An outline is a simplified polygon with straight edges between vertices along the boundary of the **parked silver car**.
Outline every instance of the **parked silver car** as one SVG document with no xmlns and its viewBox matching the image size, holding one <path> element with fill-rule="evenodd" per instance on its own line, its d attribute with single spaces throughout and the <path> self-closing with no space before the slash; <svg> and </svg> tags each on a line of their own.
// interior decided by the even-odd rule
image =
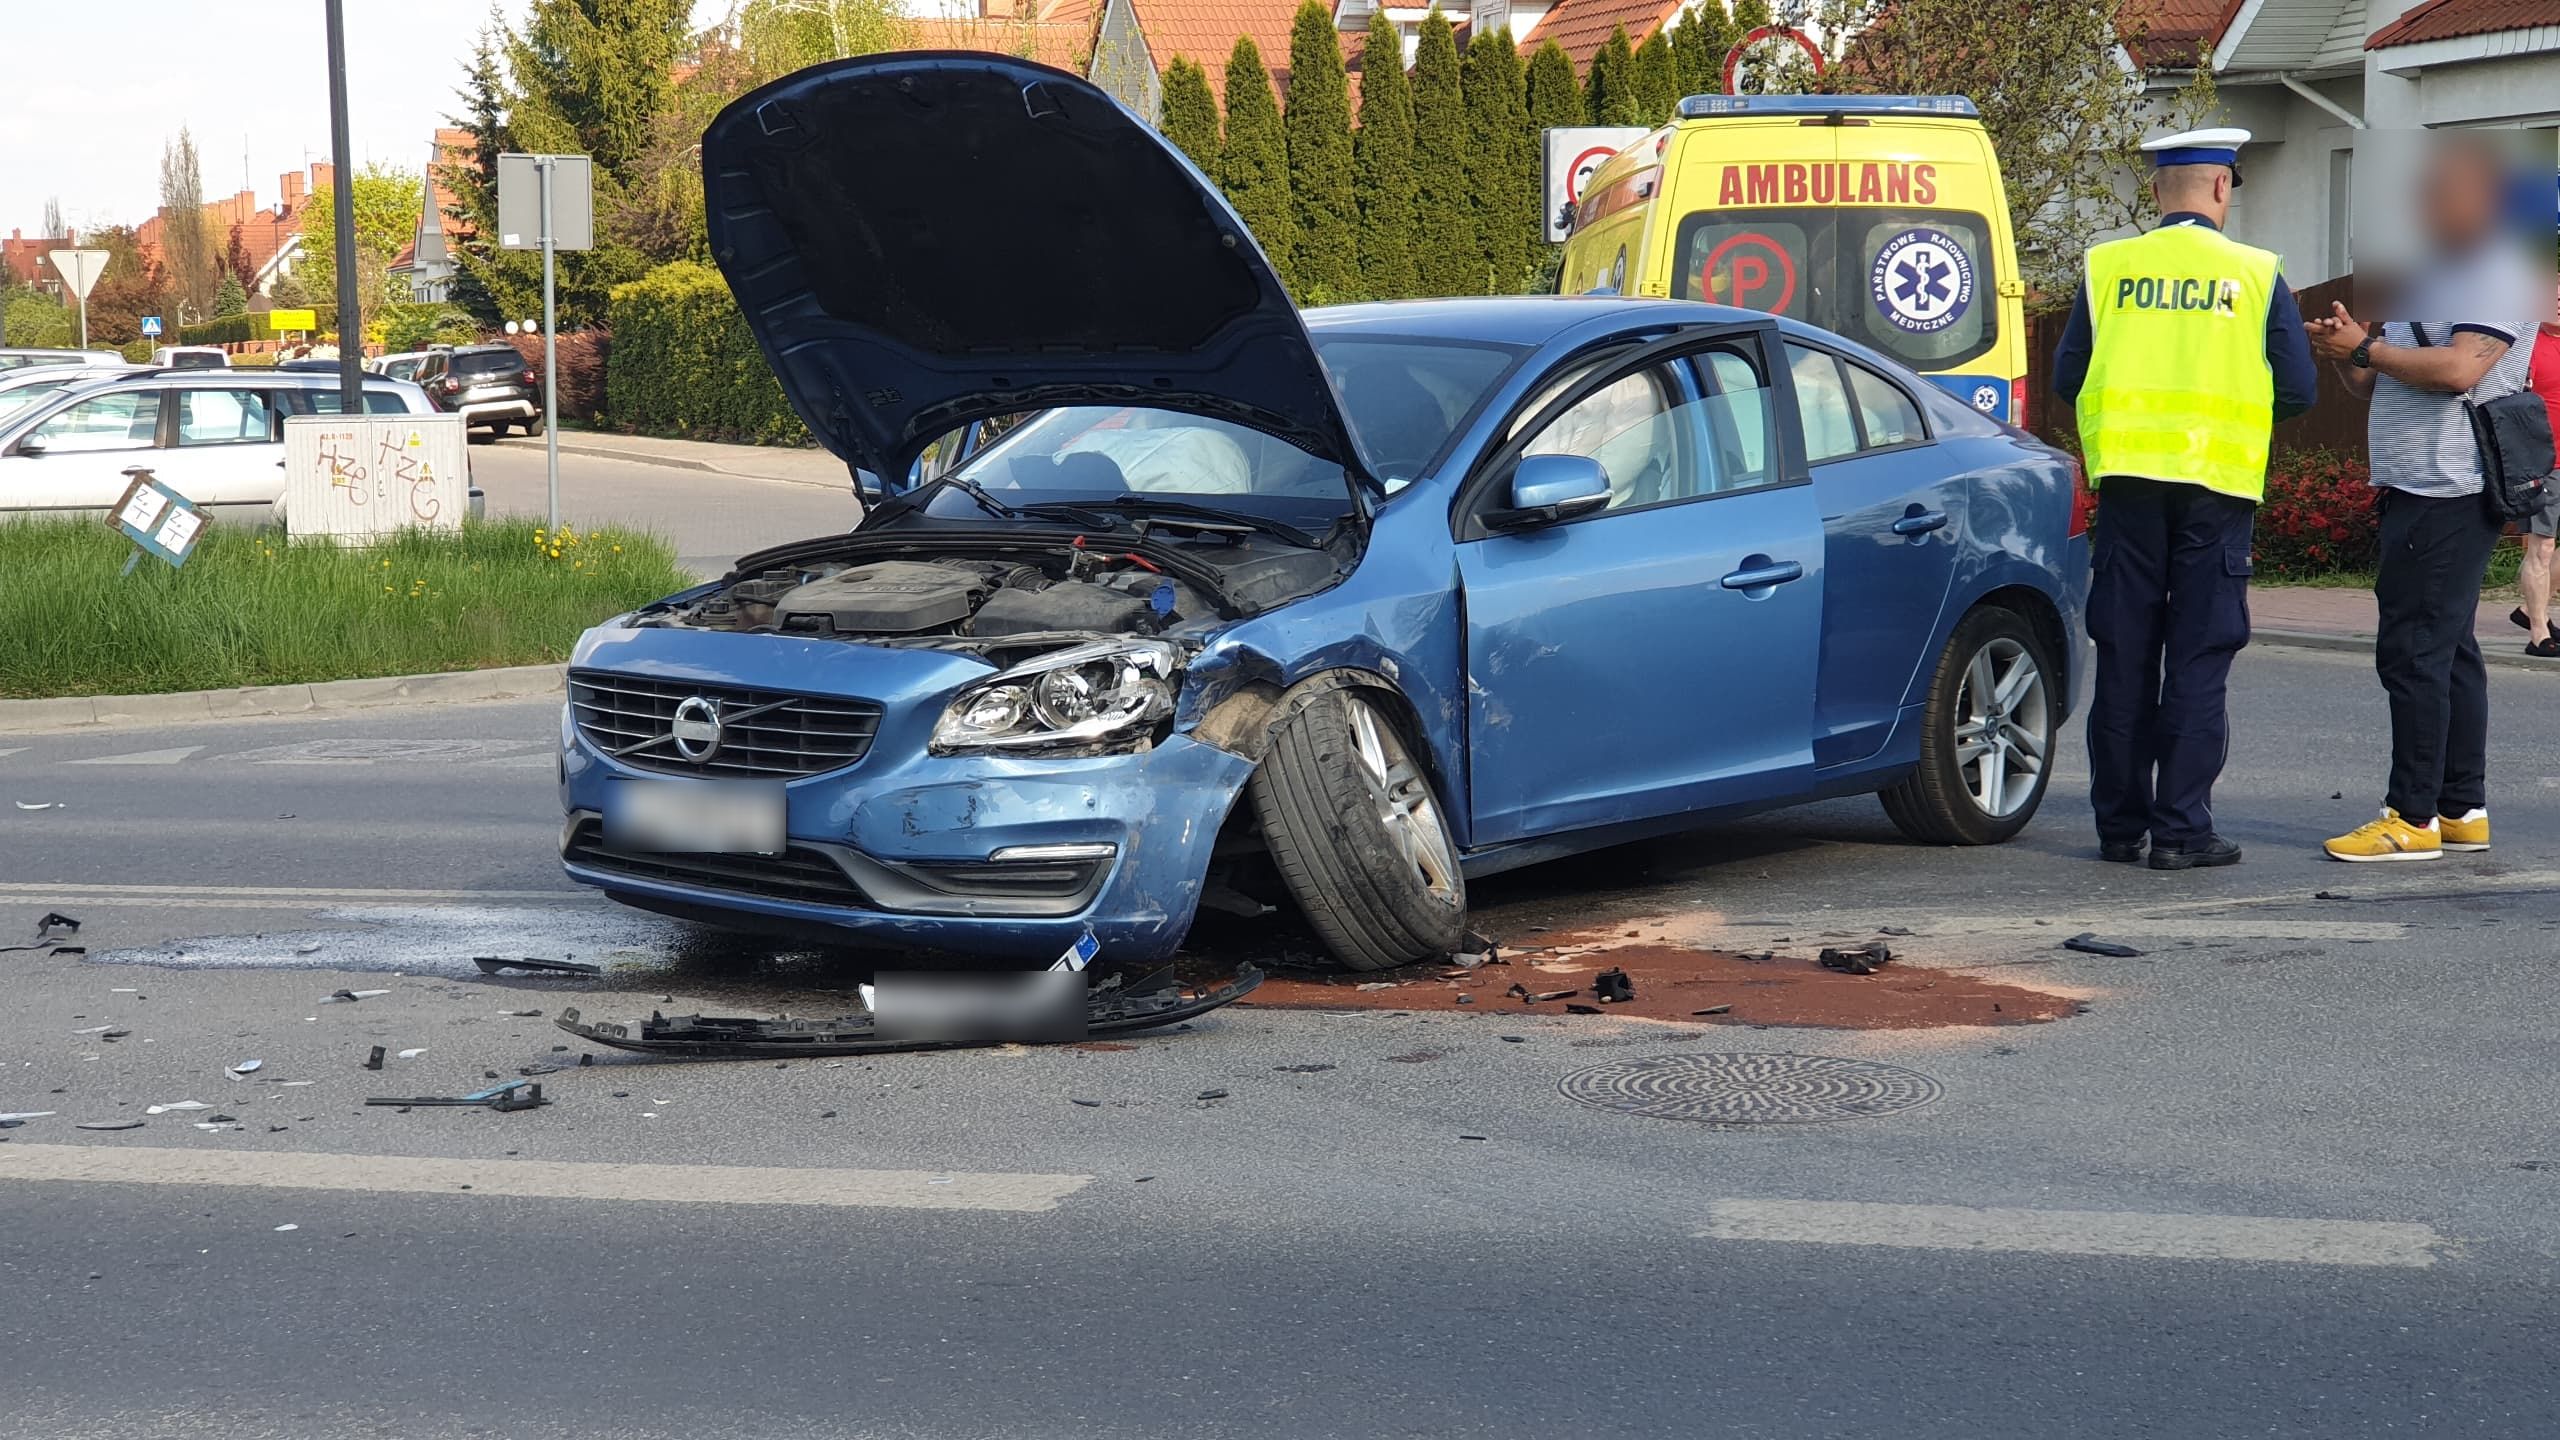
<svg viewBox="0 0 2560 1440">
<path fill-rule="evenodd" d="M 118 352 L 111 350 L 80 350 L 76 349 L 16 347 L 0 349 L 0 373 L 33 366 L 84 365 L 112 365 L 125 363 Z"/>
<path fill-rule="evenodd" d="M 0 512 L 103 516 L 129 486 L 133 470 L 144 468 L 213 515 L 260 524 L 274 518 L 285 487 L 283 421 L 287 415 L 337 414 L 340 409 L 339 379 L 326 374 L 144 367 L 75 381 L 0 419 Z M 363 384 L 368 413 L 435 413 L 423 390 L 408 383 L 369 376 Z M 471 514 L 481 514 L 484 496 L 476 486 L 470 490 Z"/>
</svg>

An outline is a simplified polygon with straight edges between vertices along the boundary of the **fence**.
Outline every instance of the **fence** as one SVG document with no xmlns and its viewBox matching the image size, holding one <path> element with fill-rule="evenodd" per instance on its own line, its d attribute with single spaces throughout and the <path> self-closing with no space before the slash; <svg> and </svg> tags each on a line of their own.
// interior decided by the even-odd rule
<svg viewBox="0 0 2560 1440">
<path fill-rule="evenodd" d="M 2275 452 L 2327 449 L 2363 462 L 2366 457 L 2366 425 L 2369 402 L 2350 393 L 2326 364 L 2318 366 L 2319 397 L 2312 410 L 2274 427 Z M 2077 452 L 2079 447 L 2071 409 L 2052 394 L 2052 354 L 2070 317 L 2067 309 L 2031 314 L 2028 319 L 2030 417 L 2034 431 L 2049 442 Z M 2343 303 L 2354 312 L 2353 277 L 2348 275 L 2296 291 L 2300 311 L 2307 318 L 2326 314 L 2333 302 Z"/>
</svg>

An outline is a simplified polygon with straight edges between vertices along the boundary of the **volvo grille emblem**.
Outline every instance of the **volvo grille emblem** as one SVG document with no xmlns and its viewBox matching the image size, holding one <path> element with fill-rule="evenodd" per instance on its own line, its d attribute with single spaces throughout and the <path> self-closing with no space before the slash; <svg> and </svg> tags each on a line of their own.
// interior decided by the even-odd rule
<svg viewBox="0 0 2560 1440">
<path fill-rule="evenodd" d="M 708 760 L 717 752 L 722 741 L 723 728 L 717 702 L 698 695 L 683 699 L 676 707 L 670 723 L 670 731 L 675 749 L 686 760 L 698 762 Z"/>
</svg>

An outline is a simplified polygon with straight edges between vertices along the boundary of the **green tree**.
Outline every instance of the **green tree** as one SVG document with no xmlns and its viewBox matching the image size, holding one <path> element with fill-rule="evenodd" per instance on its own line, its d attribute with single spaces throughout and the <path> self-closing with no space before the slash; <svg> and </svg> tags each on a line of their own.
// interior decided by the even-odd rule
<svg viewBox="0 0 2560 1440">
<path fill-rule="evenodd" d="M 669 208 L 667 115 L 675 108 L 674 65 L 689 41 L 690 0 L 533 0 L 522 27 L 505 38 L 509 80 L 506 125 L 515 143 L 532 153 L 586 153 L 594 160 L 594 209 L 601 221 L 594 250 L 563 253 L 558 262 L 563 327 L 597 323 L 604 318 L 612 285 L 636 278 L 667 251 L 684 249 L 667 238 L 685 234 L 682 225 L 653 222 Z M 615 227 L 652 220 L 639 239 L 654 248 L 655 254 Z M 500 292 L 501 303 L 523 303 Z"/>
<path fill-rule="evenodd" d="M 1403 65 L 1400 33 L 1382 6 L 1372 10 L 1363 56 L 1359 128 L 1355 137 L 1355 188 L 1359 212 L 1358 252 L 1365 292 L 1378 299 L 1406 298 L 1418 293 L 1415 130 L 1413 95 Z"/>
<path fill-rule="evenodd" d="M 1556 42 L 1549 40 L 1532 55 L 1526 74 L 1527 103 L 1533 131 L 1584 125 L 1588 123 L 1583 94 L 1568 56 Z"/>
<path fill-rule="evenodd" d="M 1421 294 L 1437 296 L 1482 293 L 1483 286 L 1482 246 L 1470 197 L 1469 136 L 1460 58 L 1450 20 L 1435 5 L 1421 25 L 1411 78 L 1415 131 L 1418 273 Z"/>
<path fill-rule="evenodd" d="M 733 39 L 749 60 L 749 83 L 760 83 L 824 61 L 912 47 L 914 27 L 899 7 L 884 0 L 749 0 L 736 14 Z"/>
<path fill-rule="evenodd" d="M 1294 220 L 1282 123 L 1269 73 L 1251 36 L 1237 37 L 1225 73 L 1226 124 L 1217 177 L 1223 191 L 1285 283 L 1296 292 Z"/>
<path fill-rule="evenodd" d="M 213 316 L 226 317 L 248 314 L 247 292 L 237 276 L 226 271 L 219 280 L 213 305 Z"/>
<path fill-rule="evenodd" d="M 1681 96 L 1676 64 L 1668 34 L 1658 28 L 1634 53 L 1635 89 L 1641 109 L 1639 123 L 1650 126 L 1663 124 L 1670 119 Z"/>
<path fill-rule="evenodd" d="M 1536 231 L 1535 167 L 1528 144 L 1525 86 L 1519 57 L 1506 29 L 1475 34 L 1470 41 L 1462 68 L 1462 92 L 1468 121 L 1470 198 L 1475 206 L 1479 251 L 1483 267 L 1481 293 L 1506 294 L 1519 292 L 1528 277 Z"/>
<path fill-rule="evenodd" d="M 1721 93 L 1723 59 L 1738 36 L 1723 0 L 1699 0 L 1684 11 L 1670 34 L 1679 92 L 1682 96 Z"/>
<path fill-rule="evenodd" d="M 389 265 L 413 239 L 422 215 L 421 181 L 415 173 L 376 163 L 355 174 L 351 183 L 355 228 L 354 246 L 360 306 L 367 318 L 385 304 L 408 297 L 391 293 Z M 306 287 L 329 304 L 337 299 L 334 188 L 316 191 L 302 211 L 302 244 L 295 270 Z"/>
<path fill-rule="evenodd" d="M 1592 59 L 1586 84 L 1585 105 L 1593 124 L 1621 126 L 1643 124 L 1633 50 L 1623 25 L 1619 25 Z"/>
<path fill-rule="evenodd" d="M 1169 62 L 1163 75 L 1161 129 L 1165 136 L 1205 174 L 1216 174 L 1219 165 L 1220 127 L 1217 103 L 1202 67 L 1186 57 L 1176 56 Z"/>
<path fill-rule="evenodd" d="M 170 279 L 173 300 L 182 304 L 189 318 L 202 319 L 213 297 L 219 258 L 204 218 L 198 155 L 189 130 L 182 126 L 179 136 L 165 145 L 160 170 L 160 251 Z M 181 317 L 171 316 L 168 323 L 174 328 Z"/>
<path fill-rule="evenodd" d="M 1283 118 L 1293 216 L 1293 284 L 1300 297 L 1311 304 L 1337 303 L 1361 298 L 1356 251 L 1357 209 L 1353 191 L 1353 148 L 1346 72 L 1331 11 L 1323 0 L 1303 0 L 1292 25 L 1288 106 Z"/>
<path fill-rule="evenodd" d="M 12 286 L 0 292 L 0 344 L 25 347 L 66 348 L 76 343 L 77 314 L 53 295 L 35 286 Z"/>
<path fill-rule="evenodd" d="M 472 134 L 468 157 L 451 161 L 439 157 L 433 176 L 454 199 L 443 215 L 449 253 L 456 268 L 450 299 L 483 327 L 496 329 L 510 318 L 521 319 L 539 306 L 539 258 L 526 252 L 501 250 L 497 245 L 496 180 L 498 156 L 515 148 L 504 118 L 508 102 L 504 56 L 509 35 L 495 3 L 465 65 L 465 81 L 453 94 L 462 102 L 462 112 L 447 116 L 447 123 Z"/>
</svg>

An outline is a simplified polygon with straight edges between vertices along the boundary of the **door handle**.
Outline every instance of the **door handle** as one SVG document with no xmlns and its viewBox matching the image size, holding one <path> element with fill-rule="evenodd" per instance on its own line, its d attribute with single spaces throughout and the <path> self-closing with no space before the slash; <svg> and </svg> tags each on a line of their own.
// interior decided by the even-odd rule
<svg viewBox="0 0 2560 1440">
<path fill-rule="evenodd" d="M 1787 561 L 1766 564 L 1729 573 L 1721 577 L 1720 585 L 1729 590 L 1747 590 L 1768 588 L 1802 578 L 1804 570 L 1800 562 Z"/>
<path fill-rule="evenodd" d="M 1918 536 L 1941 529 L 1949 523 L 1949 515 L 1943 511 L 1930 511 L 1921 513 L 1908 514 L 1894 521 L 1890 527 L 1893 533 L 1902 536 Z"/>
</svg>

